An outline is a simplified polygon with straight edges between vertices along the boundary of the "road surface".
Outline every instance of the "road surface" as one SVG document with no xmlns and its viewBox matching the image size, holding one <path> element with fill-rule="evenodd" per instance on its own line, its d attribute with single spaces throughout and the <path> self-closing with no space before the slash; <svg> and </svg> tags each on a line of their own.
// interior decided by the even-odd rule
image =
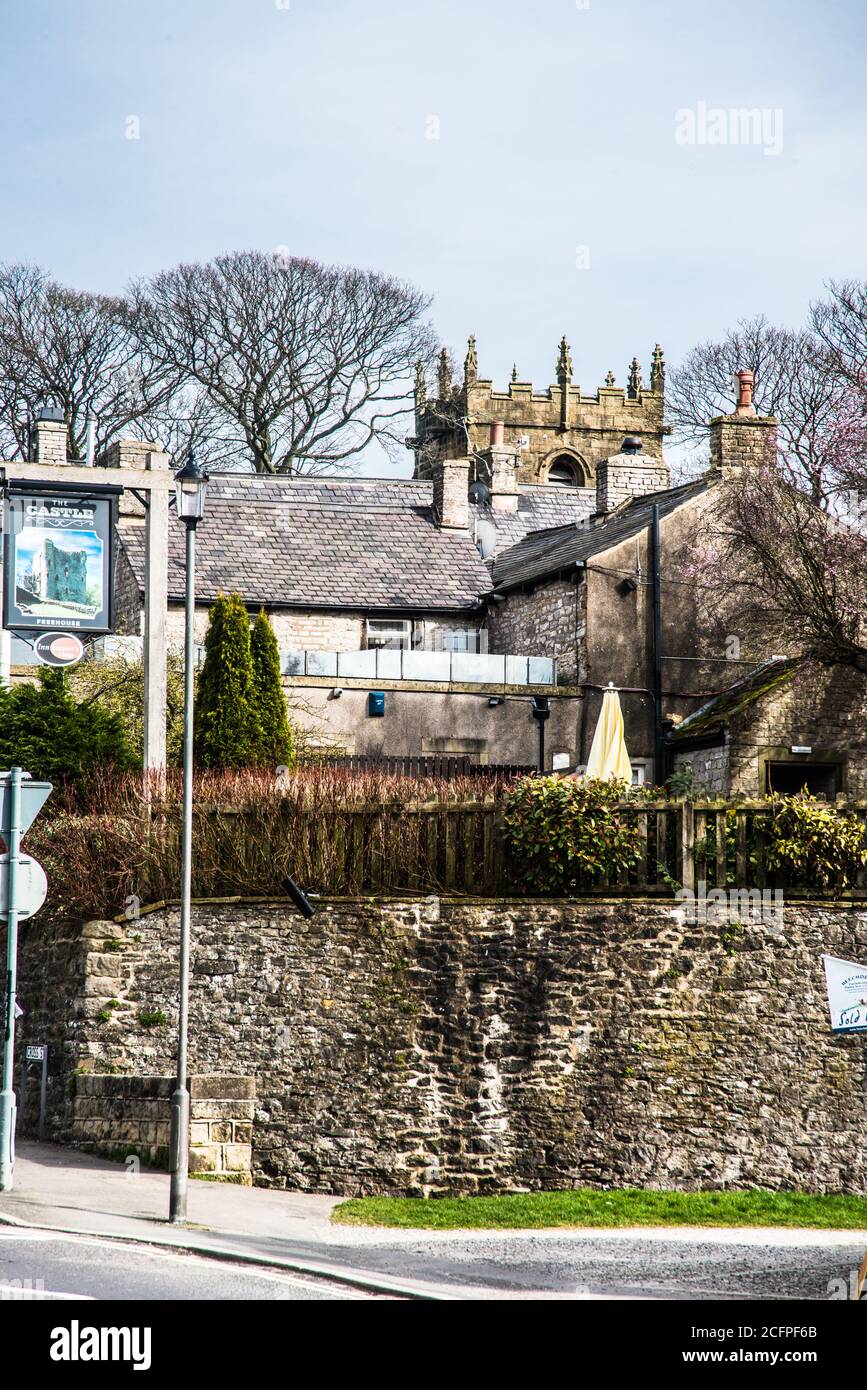
<svg viewBox="0 0 867 1390">
<path fill-rule="evenodd" d="M 79 1236 L 64 1236 L 49 1232 L 27 1232 L 0 1230 L 0 1301 L 46 1297 L 125 1300 L 349 1300 L 369 1297 L 363 1291 L 285 1272 L 247 1267 L 203 1258 L 196 1255 Z"/>
</svg>

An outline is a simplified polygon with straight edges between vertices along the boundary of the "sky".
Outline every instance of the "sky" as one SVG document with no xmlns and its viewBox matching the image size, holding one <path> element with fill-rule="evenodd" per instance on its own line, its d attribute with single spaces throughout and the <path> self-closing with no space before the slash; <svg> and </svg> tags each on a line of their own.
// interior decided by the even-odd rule
<svg viewBox="0 0 867 1390">
<path fill-rule="evenodd" d="M 513 365 L 540 390 L 552 382 L 558 339 L 565 332 L 572 346 L 576 382 L 590 394 L 611 368 L 621 384 L 634 354 L 648 371 L 652 345 L 660 340 L 669 363 L 754 314 L 796 327 L 828 279 L 862 275 L 867 232 L 867 108 L 863 88 L 867 9 L 862 0 L 760 0 L 741 7 L 696 0 L 429 0 L 413 5 L 387 0 L 0 0 L 4 90 L 0 107 L 0 260 L 31 260 L 77 288 L 119 293 L 131 278 L 249 246 L 375 269 L 409 280 L 433 297 L 432 322 L 461 362 L 468 333 L 477 336 L 480 374 L 504 389 Z M 756 126 L 745 132 L 731 112 L 757 110 Z M 371 455 L 364 471 L 396 471 Z"/>
</svg>

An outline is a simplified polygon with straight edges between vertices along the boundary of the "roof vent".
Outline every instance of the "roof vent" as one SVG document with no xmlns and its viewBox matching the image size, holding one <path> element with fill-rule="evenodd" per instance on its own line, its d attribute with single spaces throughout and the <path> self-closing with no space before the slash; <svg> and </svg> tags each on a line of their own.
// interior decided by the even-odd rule
<svg viewBox="0 0 867 1390">
<path fill-rule="evenodd" d="M 636 454 L 641 452 L 642 446 L 642 442 L 640 438 L 636 436 L 627 436 L 623 441 L 621 448 L 622 454 Z"/>
<path fill-rule="evenodd" d="M 477 505 L 486 506 L 490 504 L 491 496 L 490 490 L 484 482 L 477 480 L 470 485 L 468 492 L 469 499 L 472 503 Z"/>
</svg>

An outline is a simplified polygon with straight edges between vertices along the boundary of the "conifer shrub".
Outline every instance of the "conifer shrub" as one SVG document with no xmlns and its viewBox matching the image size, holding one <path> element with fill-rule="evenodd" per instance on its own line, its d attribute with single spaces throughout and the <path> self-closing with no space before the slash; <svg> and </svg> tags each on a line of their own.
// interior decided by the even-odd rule
<svg viewBox="0 0 867 1390">
<path fill-rule="evenodd" d="M 265 767 L 291 766 L 294 761 L 293 742 L 281 677 L 279 651 L 273 628 L 263 608 L 257 616 L 250 639 L 255 699 L 262 734 L 259 760 Z"/>
<path fill-rule="evenodd" d="M 223 770 L 253 766 L 260 760 L 262 744 L 262 729 L 257 709 L 255 680 L 251 652 L 249 617 L 241 594 L 219 594 L 209 613 L 209 626 L 205 640 L 205 658 L 199 677 L 195 706 L 194 729 L 194 754 L 197 765 L 202 769 Z"/>
</svg>

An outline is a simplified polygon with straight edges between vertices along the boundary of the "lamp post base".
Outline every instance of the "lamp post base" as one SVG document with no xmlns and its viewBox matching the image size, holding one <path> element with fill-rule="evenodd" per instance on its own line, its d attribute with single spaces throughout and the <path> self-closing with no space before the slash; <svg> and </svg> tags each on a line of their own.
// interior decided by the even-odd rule
<svg viewBox="0 0 867 1390">
<path fill-rule="evenodd" d="M 170 1170 L 171 1174 L 169 1219 L 173 1223 L 184 1223 L 187 1218 L 187 1207 L 190 1117 L 190 1097 L 186 1087 L 173 1091 L 171 1108 Z"/>
</svg>

